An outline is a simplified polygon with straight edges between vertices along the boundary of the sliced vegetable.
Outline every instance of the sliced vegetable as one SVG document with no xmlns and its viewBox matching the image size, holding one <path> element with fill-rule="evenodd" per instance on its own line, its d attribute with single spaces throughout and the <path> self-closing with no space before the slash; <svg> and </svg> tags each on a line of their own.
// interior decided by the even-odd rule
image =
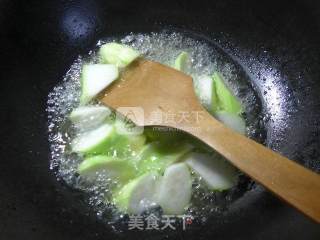
<svg viewBox="0 0 320 240">
<path fill-rule="evenodd" d="M 208 111 L 211 111 L 217 107 L 218 101 L 217 103 L 217 98 L 216 91 L 215 91 L 212 77 L 204 75 L 197 78 L 195 78 L 195 92 L 198 97 L 200 101 Z"/>
<path fill-rule="evenodd" d="M 75 138 L 71 143 L 71 145 L 73 152 L 86 153 L 93 153 L 97 154 L 104 153 L 107 151 L 107 147 L 110 141 L 110 139 L 114 138 L 115 133 L 114 128 L 115 127 L 109 124 L 104 124 L 102 125 L 96 129 L 88 132 L 86 132 Z"/>
<path fill-rule="evenodd" d="M 192 188 L 192 181 L 190 171 L 185 163 L 178 163 L 170 166 L 165 170 L 164 175 L 160 183 L 158 192 L 157 193 L 157 202 L 162 208 L 165 214 L 182 214 L 190 202 L 191 198 Z"/>
<path fill-rule="evenodd" d="M 225 125 L 243 135 L 245 135 L 246 131 L 246 125 L 244 120 L 239 115 L 231 113 L 224 111 L 218 111 L 214 113 L 214 117 L 218 120 L 225 124 Z"/>
<path fill-rule="evenodd" d="M 191 169 L 199 175 L 207 184 L 210 189 L 214 190 L 221 191 L 229 189 L 235 185 L 238 177 L 238 173 L 236 169 L 230 164 L 222 158 L 214 158 L 208 154 L 196 153 L 190 153 L 185 159 L 187 164 L 191 167 Z"/>
<path fill-rule="evenodd" d="M 101 46 L 99 54 L 100 54 L 101 62 L 103 63 L 107 63 L 114 64 L 118 67 L 122 68 L 127 66 L 128 65 L 137 58 L 141 54 L 135 50 L 125 45 L 116 43 L 108 43 Z"/>
<path fill-rule="evenodd" d="M 188 73 L 190 68 L 191 63 L 190 58 L 188 53 L 183 51 L 178 56 L 175 61 L 174 66 L 175 69 L 181 71 L 185 73 Z"/>
<path fill-rule="evenodd" d="M 96 127 L 103 123 L 106 119 L 111 113 L 111 111 L 109 108 L 102 106 L 80 106 L 72 111 L 69 117 L 69 118 L 76 127 L 78 129 L 82 131 L 85 131 Z"/>
<path fill-rule="evenodd" d="M 99 155 L 87 158 L 78 166 L 78 172 L 80 175 L 89 179 L 94 179 L 97 175 L 97 173 L 104 173 L 107 177 L 118 180 L 122 184 L 126 183 L 130 179 L 134 178 L 135 174 L 135 169 L 131 163 L 127 160 L 119 159 L 104 155 Z"/>
<path fill-rule="evenodd" d="M 94 64 L 90 65 L 84 65 L 82 70 L 81 85 L 81 91 L 80 102 L 82 105 L 87 103 L 91 100 L 99 93 L 108 86 L 115 80 L 117 79 L 119 74 L 116 66 L 111 64 Z"/>
<path fill-rule="evenodd" d="M 146 136 L 143 134 L 139 132 L 139 127 L 135 126 L 131 127 L 127 125 L 124 121 L 117 120 L 114 125 L 117 134 L 117 138 L 112 141 L 112 148 L 119 151 L 119 150 L 123 152 L 128 151 L 132 151 L 136 153 L 140 151 L 144 145 L 146 141 Z"/>
<path fill-rule="evenodd" d="M 83 133 L 79 136 L 74 139 L 71 144 L 72 151 L 85 154 L 104 154 L 108 152 L 114 155 L 118 156 L 122 156 L 129 152 L 133 151 L 137 152 L 141 149 L 145 142 L 146 138 L 144 134 L 136 135 L 122 135 L 118 133 L 117 129 L 114 124 L 109 123 L 105 123 L 96 129 L 88 131 Z"/>
<path fill-rule="evenodd" d="M 152 142 L 144 147 L 138 155 L 137 158 L 137 166 L 139 173 L 143 173 L 151 171 L 163 172 L 166 167 L 180 160 L 182 156 L 191 151 L 193 147 L 189 144 L 185 143 L 169 144 L 161 142 Z"/>
<path fill-rule="evenodd" d="M 214 112 L 220 110 L 225 111 L 230 113 L 239 114 L 242 110 L 240 102 L 238 100 L 232 93 L 225 84 L 221 76 L 217 71 L 213 75 L 213 82 L 215 91 L 217 98 L 217 99 L 213 101 L 217 101 L 217 104 L 213 104 L 212 106 Z"/>
<path fill-rule="evenodd" d="M 153 206 L 156 205 L 155 193 L 157 192 L 159 181 L 159 175 L 155 173 L 147 173 L 131 181 L 119 190 L 114 195 L 113 201 L 120 211 L 132 214 L 140 214 L 144 211 Z"/>
<path fill-rule="evenodd" d="M 128 154 L 129 153 L 135 155 L 143 148 L 145 143 L 146 139 L 145 135 L 141 134 L 142 135 L 119 135 L 117 134 L 116 138 L 110 139 L 109 145 L 109 149 L 114 152 L 117 156 L 124 156 Z"/>
</svg>

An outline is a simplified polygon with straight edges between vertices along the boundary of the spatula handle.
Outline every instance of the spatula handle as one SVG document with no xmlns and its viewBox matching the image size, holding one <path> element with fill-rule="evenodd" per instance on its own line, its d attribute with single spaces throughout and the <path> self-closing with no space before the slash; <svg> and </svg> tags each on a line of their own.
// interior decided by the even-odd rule
<svg viewBox="0 0 320 240">
<path fill-rule="evenodd" d="M 320 223 L 320 175 L 313 172 L 279 154 L 248 138 L 237 133 L 226 127 L 204 111 L 205 113 L 202 120 L 197 123 L 197 128 L 189 126 L 175 126 L 179 128 L 188 127 L 190 133 L 202 140 L 226 158 L 242 171 L 246 173 L 251 177 L 284 200 L 295 207 L 309 217 Z"/>
</svg>

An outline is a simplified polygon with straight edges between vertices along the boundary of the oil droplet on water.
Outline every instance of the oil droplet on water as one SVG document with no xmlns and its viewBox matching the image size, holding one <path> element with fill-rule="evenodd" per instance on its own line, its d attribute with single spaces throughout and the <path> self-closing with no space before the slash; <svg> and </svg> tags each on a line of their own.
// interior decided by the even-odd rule
<svg viewBox="0 0 320 240">
<path fill-rule="evenodd" d="M 76 131 L 72 127 L 67 119 L 68 115 L 74 107 L 78 104 L 80 92 L 80 81 L 82 65 L 85 63 L 94 63 L 98 61 L 96 51 L 103 43 L 114 41 L 121 42 L 130 46 L 136 49 L 143 54 L 146 58 L 169 65 L 173 63 L 174 59 L 183 51 L 188 52 L 191 56 L 192 67 L 189 73 L 192 76 L 211 75 L 215 69 L 223 75 L 227 82 L 235 93 L 241 100 L 246 109 L 248 129 L 248 135 L 254 137 L 261 134 L 256 128 L 263 129 L 263 120 L 257 112 L 257 99 L 254 92 L 250 86 L 248 79 L 245 78 L 235 63 L 222 54 L 212 43 L 197 39 L 191 36 L 175 32 L 168 32 L 164 31 L 159 33 L 141 34 L 131 34 L 122 38 L 109 38 L 98 41 L 97 45 L 97 49 L 91 50 L 87 56 L 79 56 L 72 65 L 66 74 L 62 82 L 58 85 L 49 93 L 47 110 L 48 114 L 48 124 L 50 148 L 51 152 L 50 168 L 55 172 L 58 179 L 62 179 L 65 183 L 74 188 L 84 190 L 88 195 L 88 202 L 97 214 L 98 218 L 107 222 L 114 222 L 121 221 L 125 218 L 110 204 L 104 200 L 110 196 L 109 188 L 117 183 L 112 179 L 106 179 L 103 173 L 97 176 L 94 184 L 87 183 L 80 178 L 76 172 L 78 164 L 83 160 L 82 157 L 68 152 L 70 141 L 74 138 Z M 218 213 L 227 209 L 229 204 L 244 194 L 250 184 L 248 182 L 242 186 L 242 181 L 233 189 L 224 193 L 214 193 L 206 190 L 201 178 L 194 177 L 193 190 L 192 205 L 187 209 L 186 214 L 190 214 L 194 218 L 207 219 L 208 215 Z M 256 115 L 250 118 L 250 114 L 254 112 Z"/>
</svg>

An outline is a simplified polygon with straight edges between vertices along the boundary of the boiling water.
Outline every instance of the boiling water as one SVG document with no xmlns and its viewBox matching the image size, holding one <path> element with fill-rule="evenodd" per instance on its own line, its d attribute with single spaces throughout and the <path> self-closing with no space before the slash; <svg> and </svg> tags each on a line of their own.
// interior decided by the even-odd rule
<svg viewBox="0 0 320 240">
<path fill-rule="evenodd" d="M 245 118 L 247 122 L 249 136 L 259 141 L 264 141 L 263 123 L 260 104 L 246 75 L 238 65 L 233 62 L 222 52 L 211 43 L 195 37 L 180 33 L 162 32 L 147 34 L 133 34 L 120 38 L 110 38 L 99 41 L 95 50 L 90 51 L 87 56 L 80 56 L 73 64 L 61 83 L 55 87 L 48 97 L 48 118 L 49 140 L 51 144 L 51 168 L 56 174 L 57 178 L 72 187 L 88 193 L 88 202 L 100 219 L 113 222 L 118 222 L 125 217 L 119 214 L 113 206 L 105 201 L 109 194 L 108 190 L 114 183 L 112 179 L 106 179 L 104 174 L 99 175 L 94 185 L 89 184 L 81 179 L 76 172 L 78 164 L 83 160 L 81 156 L 71 153 L 69 145 L 76 132 L 68 120 L 68 115 L 78 104 L 80 92 L 80 78 L 82 65 L 89 62 L 94 63 L 98 61 L 96 51 L 103 43 L 114 41 L 126 44 L 136 49 L 148 59 L 154 60 L 168 65 L 172 64 L 175 58 L 184 50 L 191 55 L 191 66 L 189 74 L 195 78 L 202 75 L 211 75 L 215 69 L 220 72 L 232 90 L 241 100 L 245 110 Z M 204 222 L 210 214 L 218 214 L 228 209 L 228 205 L 243 195 L 252 185 L 246 177 L 240 176 L 238 185 L 231 190 L 221 193 L 214 193 L 207 190 L 201 179 L 194 176 L 192 205 L 187 209 L 186 214 L 190 214 Z"/>
</svg>

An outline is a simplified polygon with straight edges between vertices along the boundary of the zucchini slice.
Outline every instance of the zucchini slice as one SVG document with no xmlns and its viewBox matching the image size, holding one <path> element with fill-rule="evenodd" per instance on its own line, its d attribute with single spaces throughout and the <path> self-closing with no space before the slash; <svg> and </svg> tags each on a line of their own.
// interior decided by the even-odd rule
<svg viewBox="0 0 320 240">
<path fill-rule="evenodd" d="M 189 144 L 180 142 L 175 144 L 169 144 L 158 142 L 151 142 L 143 147 L 141 151 L 137 156 L 136 163 L 138 171 L 142 173 L 153 171 L 162 173 L 165 169 L 165 168 L 174 163 L 180 160 L 184 155 L 192 150 L 193 146 Z"/>
<path fill-rule="evenodd" d="M 90 101 L 98 94 L 115 80 L 118 78 L 119 74 L 118 69 L 115 65 L 109 64 L 93 64 L 91 65 L 84 65 L 82 70 L 81 85 L 81 89 L 80 104 L 83 105 Z"/>
<path fill-rule="evenodd" d="M 191 200 L 192 188 L 192 180 L 191 176 L 190 171 L 185 163 L 178 163 L 170 166 L 165 170 L 163 178 L 161 180 L 157 194 L 156 202 L 161 206 L 165 214 L 175 214 L 175 215 L 184 213 L 185 209 L 189 204 Z"/>
<path fill-rule="evenodd" d="M 114 139 L 116 132 L 115 134 L 114 126 L 109 124 L 104 124 L 99 127 L 93 130 L 84 133 L 74 139 L 71 143 L 71 147 L 73 152 L 81 153 L 86 154 L 90 153 L 93 154 L 99 154 L 106 153 L 107 149 L 109 145 L 110 139 Z"/>
<path fill-rule="evenodd" d="M 185 159 L 186 162 L 192 170 L 198 174 L 207 184 L 211 190 L 221 191 L 226 190 L 232 188 L 236 184 L 238 177 L 238 172 L 235 167 L 234 167 L 228 162 L 221 158 L 214 158 L 208 154 L 196 153 L 192 152 Z"/>
<path fill-rule="evenodd" d="M 72 111 L 69 117 L 69 118 L 76 128 L 81 131 L 85 131 L 91 129 L 92 129 L 102 124 L 111 113 L 111 111 L 109 108 L 102 106 L 80 106 Z"/>
<path fill-rule="evenodd" d="M 147 173 L 134 179 L 128 183 L 120 189 L 114 194 L 113 201 L 119 210 L 127 213 L 134 214 L 139 214 L 153 206 L 157 205 L 156 202 L 155 195 L 157 191 L 159 182 L 159 175 L 156 173 Z"/>
<path fill-rule="evenodd" d="M 217 98 L 214 100 L 218 102 L 212 105 L 214 113 L 215 112 L 220 110 L 225 111 L 231 113 L 238 114 L 242 112 L 242 108 L 240 103 L 239 101 L 232 93 L 225 84 L 223 80 L 221 75 L 217 72 L 215 72 L 212 77 L 216 96 Z"/>
<path fill-rule="evenodd" d="M 123 68 L 130 64 L 133 61 L 141 54 L 132 48 L 122 44 L 114 43 L 108 43 L 103 45 L 102 45 L 99 52 L 100 58 L 102 63 L 106 63 L 113 64 L 120 68 Z"/>
<path fill-rule="evenodd" d="M 190 58 L 188 53 L 183 51 L 179 54 L 174 63 L 174 68 L 177 70 L 181 71 L 185 73 L 187 73 L 189 72 L 191 63 Z"/>
<path fill-rule="evenodd" d="M 109 178 L 118 180 L 122 185 L 134 177 L 136 172 L 132 164 L 128 160 L 124 159 L 119 159 L 104 155 L 98 155 L 91 157 L 87 158 L 82 162 L 80 164 L 77 171 L 80 175 L 88 179 L 95 179 L 98 173 L 104 173 Z"/>
<path fill-rule="evenodd" d="M 115 125 L 110 123 L 105 123 L 98 128 L 82 133 L 71 142 L 71 147 L 73 152 L 85 154 L 102 154 L 111 153 L 114 155 L 121 157 L 125 156 L 128 153 L 139 152 L 142 147 L 145 143 L 146 139 L 145 135 L 142 134 L 138 135 L 123 135 L 119 134 Z"/>
<path fill-rule="evenodd" d="M 243 118 L 236 114 L 231 113 L 224 111 L 218 111 L 214 113 L 214 117 L 218 120 L 225 124 L 228 127 L 234 130 L 243 135 L 245 135 L 246 131 L 246 126 L 245 122 Z"/>
<path fill-rule="evenodd" d="M 217 99 L 216 91 L 215 91 L 212 77 L 206 75 L 195 78 L 195 92 L 198 97 L 205 108 L 210 112 L 216 108 L 217 104 L 218 104 Z"/>
</svg>

